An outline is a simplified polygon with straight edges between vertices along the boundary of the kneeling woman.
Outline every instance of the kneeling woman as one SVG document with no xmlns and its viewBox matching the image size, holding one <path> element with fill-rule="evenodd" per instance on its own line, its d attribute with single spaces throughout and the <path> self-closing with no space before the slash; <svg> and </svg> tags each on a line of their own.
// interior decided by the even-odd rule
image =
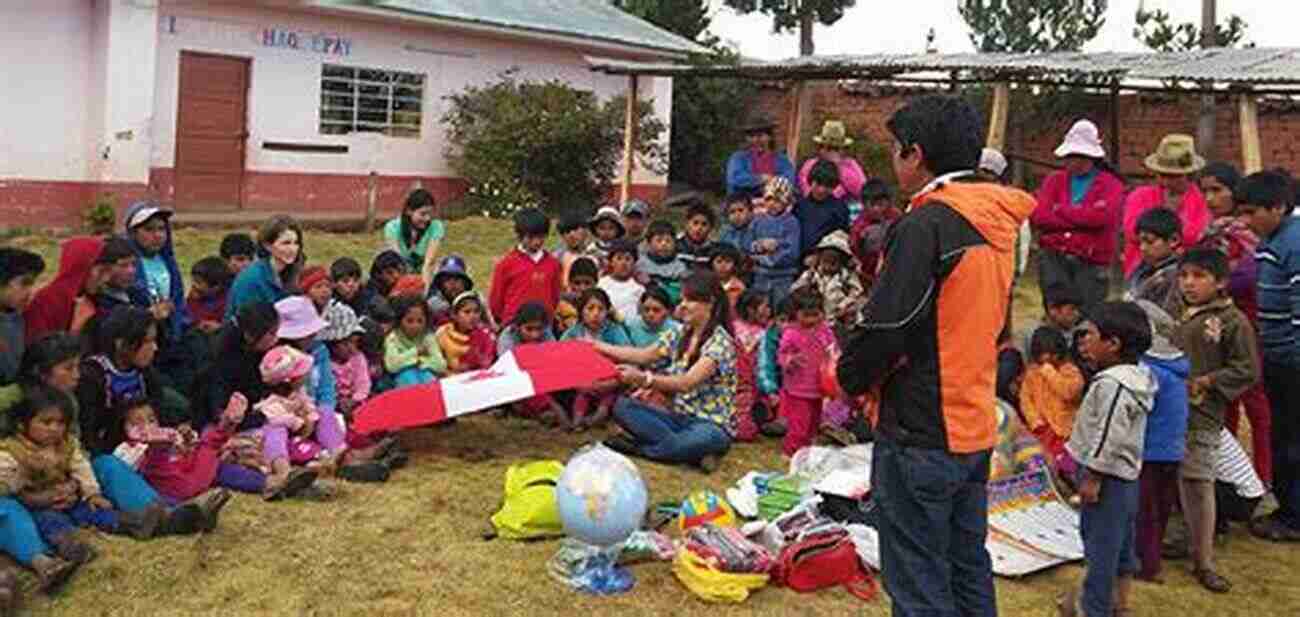
<svg viewBox="0 0 1300 617">
<path fill-rule="evenodd" d="M 731 446 L 735 428 L 733 411 L 736 386 L 736 349 L 730 329 L 729 302 L 716 275 L 699 271 L 684 281 L 682 307 L 683 327 L 679 332 L 667 331 L 655 345 L 643 348 L 624 347 L 595 342 L 596 349 L 613 360 L 648 367 L 665 358 L 671 362 L 665 372 L 657 373 L 630 366 L 620 366 L 621 383 L 639 389 L 639 396 L 620 398 L 614 406 L 614 420 L 628 435 L 607 440 L 607 445 L 622 452 L 668 463 L 689 463 L 711 472 Z M 648 399 L 669 400 L 665 409 L 642 401 Z"/>
</svg>

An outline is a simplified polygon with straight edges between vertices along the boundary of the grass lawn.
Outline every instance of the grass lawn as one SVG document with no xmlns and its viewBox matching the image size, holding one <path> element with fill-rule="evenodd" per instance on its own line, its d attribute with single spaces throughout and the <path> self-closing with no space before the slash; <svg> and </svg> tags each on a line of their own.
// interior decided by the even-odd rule
<svg viewBox="0 0 1300 617">
<path fill-rule="evenodd" d="M 29 613 L 71 616 L 228 614 L 233 615 L 656 615 L 680 617 L 730 615 L 888 615 L 887 600 L 864 604 L 839 589 L 804 595 L 769 586 L 741 605 L 708 605 L 696 599 L 675 581 L 667 564 L 635 565 L 636 588 L 615 598 L 591 598 L 570 591 L 547 578 L 545 565 L 558 544 L 479 540 L 489 515 L 497 508 L 504 470 L 513 462 L 537 458 L 566 459 L 575 448 L 603 434 L 574 435 L 549 432 L 522 420 L 475 416 L 448 427 L 410 431 L 401 437 L 412 452 L 412 464 L 384 485 L 340 484 L 340 498 L 329 505 L 296 501 L 268 504 L 253 496 L 238 495 L 228 506 L 214 535 L 140 542 L 97 534 L 93 540 L 103 553 L 54 598 L 28 593 Z M 1135 594 L 1135 615 L 1300 615 L 1300 587 L 1293 582 L 1300 556 L 1293 548 L 1258 542 L 1238 526 L 1219 554 L 1219 569 L 1236 584 L 1231 594 L 1219 597 L 1199 589 L 1182 562 L 1167 564 L 1164 585 L 1138 584 Z M 637 460 L 655 501 L 681 498 L 695 488 L 721 491 L 749 470 L 784 468 L 777 442 L 738 445 L 712 476 Z M 1054 596 L 1079 578 L 1082 569 L 1072 565 L 1021 580 L 998 579 L 997 588 L 1002 615 L 1053 615 Z M 485 284 L 493 259 L 513 243 L 508 222 L 471 219 L 450 224 L 446 251 L 464 253 L 479 281 Z M 377 237 L 308 233 L 306 248 L 314 263 L 326 263 L 341 255 L 354 255 L 365 267 L 379 245 Z M 182 230 L 176 235 L 183 268 L 215 250 L 222 232 Z M 1023 325 L 1039 314 L 1036 288 L 1030 279 L 1016 292 L 1017 324 Z M 56 239 L 30 235 L 10 241 L 45 254 L 52 270 L 57 266 Z"/>
</svg>

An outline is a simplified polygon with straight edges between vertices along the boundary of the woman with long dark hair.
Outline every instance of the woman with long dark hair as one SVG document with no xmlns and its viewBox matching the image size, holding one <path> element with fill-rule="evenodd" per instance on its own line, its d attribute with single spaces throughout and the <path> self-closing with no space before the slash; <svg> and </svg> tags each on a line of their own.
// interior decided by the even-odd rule
<svg viewBox="0 0 1300 617">
<path fill-rule="evenodd" d="M 682 318 L 684 326 L 681 331 L 666 334 L 657 345 L 644 348 L 622 347 L 595 342 L 596 349 L 613 360 L 637 366 L 650 366 L 662 359 L 670 358 L 670 366 L 662 374 L 626 365 L 619 367 L 620 381 L 626 385 L 669 397 L 671 402 L 666 409 L 649 405 L 634 397 L 620 397 L 614 407 L 614 420 L 627 434 L 606 441 L 609 446 L 622 452 L 668 463 L 689 463 L 711 472 L 730 447 L 736 428 L 733 411 L 736 388 L 736 350 L 730 327 L 730 304 L 716 275 L 710 272 L 696 272 L 683 282 Z"/>
<path fill-rule="evenodd" d="M 430 285 L 436 269 L 436 261 L 442 239 L 445 233 L 445 225 L 443 221 L 436 219 L 436 203 L 431 193 L 423 189 L 416 189 L 409 194 L 406 200 L 400 217 L 390 220 L 383 228 L 383 234 L 389 249 L 393 250 L 403 257 L 410 271 L 421 275 L 425 282 L 426 287 Z"/>
<path fill-rule="evenodd" d="M 225 318 L 228 322 L 244 306 L 258 302 L 274 303 L 298 291 L 298 278 L 306 261 L 302 228 L 295 219 L 284 215 L 277 215 L 269 219 L 258 233 L 259 257 L 254 263 L 243 270 L 234 281 L 228 293 Z"/>
</svg>

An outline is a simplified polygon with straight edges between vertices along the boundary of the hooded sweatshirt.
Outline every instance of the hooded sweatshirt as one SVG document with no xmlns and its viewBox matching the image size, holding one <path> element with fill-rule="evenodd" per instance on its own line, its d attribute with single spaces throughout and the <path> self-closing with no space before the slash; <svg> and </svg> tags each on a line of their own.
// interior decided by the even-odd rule
<svg viewBox="0 0 1300 617">
<path fill-rule="evenodd" d="M 31 342 L 47 334 L 69 330 L 73 319 L 76 300 L 83 292 L 92 269 L 102 250 L 104 243 L 102 239 L 94 237 L 75 237 L 64 242 L 61 249 L 58 272 L 52 282 L 36 292 L 24 315 L 27 342 Z"/>
<path fill-rule="evenodd" d="M 1150 353 L 1143 356 L 1140 363 L 1152 371 L 1158 386 L 1152 409 L 1146 424 L 1143 461 L 1156 462 L 1179 462 L 1183 459 L 1188 421 L 1187 379 L 1190 372 L 1190 363 L 1180 351 L 1175 357 L 1159 357 Z"/>
<path fill-rule="evenodd" d="M 1145 366 L 1133 364 L 1118 364 L 1098 373 L 1093 379 L 1075 417 L 1074 427 L 1066 448 L 1073 458 L 1092 471 L 1128 481 L 1136 481 L 1141 471 L 1147 420 L 1153 406 L 1158 386 L 1155 375 Z"/>
<path fill-rule="evenodd" d="M 881 406 L 876 433 L 903 446 L 944 450 L 958 455 L 991 449 L 996 441 L 995 393 L 999 334 L 1003 328 L 1014 273 L 1016 240 L 1021 225 L 1036 205 L 1032 196 L 1020 190 L 989 183 L 954 181 L 958 173 L 938 178 L 914 197 L 910 211 L 891 227 L 880 277 L 861 314 L 860 325 L 849 336 L 838 366 L 839 382 L 847 395 L 856 396 L 881 387 Z"/>
<path fill-rule="evenodd" d="M 158 290 L 160 295 L 171 301 L 175 308 L 164 325 L 160 325 L 160 334 L 165 334 L 165 341 L 179 341 L 184 331 L 192 325 L 192 320 L 187 307 L 184 280 L 175 255 L 170 219 L 164 218 L 166 226 L 166 238 L 162 247 L 156 255 L 162 262 L 168 274 L 168 290 Z M 135 250 L 137 257 L 136 281 L 129 293 L 134 304 L 147 309 L 154 299 L 146 267 L 145 260 L 152 258 L 135 241 L 130 231 L 125 229 L 126 237 Z M 134 204 L 125 211 L 123 221 L 129 221 L 137 211 L 154 205 L 146 201 Z"/>
</svg>

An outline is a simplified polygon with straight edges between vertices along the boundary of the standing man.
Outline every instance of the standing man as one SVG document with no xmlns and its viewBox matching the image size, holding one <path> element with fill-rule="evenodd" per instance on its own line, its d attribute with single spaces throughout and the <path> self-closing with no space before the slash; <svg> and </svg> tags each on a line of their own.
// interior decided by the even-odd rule
<svg viewBox="0 0 1300 617">
<path fill-rule="evenodd" d="M 1025 192 L 980 180 L 975 174 L 982 154 L 982 118 L 968 103 L 950 96 L 925 96 L 912 102 L 894 114 L 886 125 L 894 139 L 893 167 L 902 190 L 914 192 L 909 212 L 894 224 L 888 236 L 882 274 L 838 365 L 838 378 L 846 395 L 878 394 L 880 401 L 871 484 L 880 507 L 879 530 L 884 582 L 896 617 L 991 617 L 997 614 L 991 559 L 985 547 L 987 528 L 986 485 L 996 433 L 995 392 L 998 335 L 1003 326 L 1013 276 L 1016 233 L 1036 204 Z"/>
<path fill-rule="evenodd" d="M 794 165 L 784 153 L 773 150 L 773 132 L 776 124 L 768 118 L 759 116 L 746 125 L 744 129 L 748 144 L 746 148 L 733 153 L 728 160 L 726 168 L 726 177 L 727 191 L 729 195 L 744 192 L 751 194 L 762 194 L 768 180 L 775 176 L 785 177 L 793 187 L 797 181 Z"/>
</svg>

